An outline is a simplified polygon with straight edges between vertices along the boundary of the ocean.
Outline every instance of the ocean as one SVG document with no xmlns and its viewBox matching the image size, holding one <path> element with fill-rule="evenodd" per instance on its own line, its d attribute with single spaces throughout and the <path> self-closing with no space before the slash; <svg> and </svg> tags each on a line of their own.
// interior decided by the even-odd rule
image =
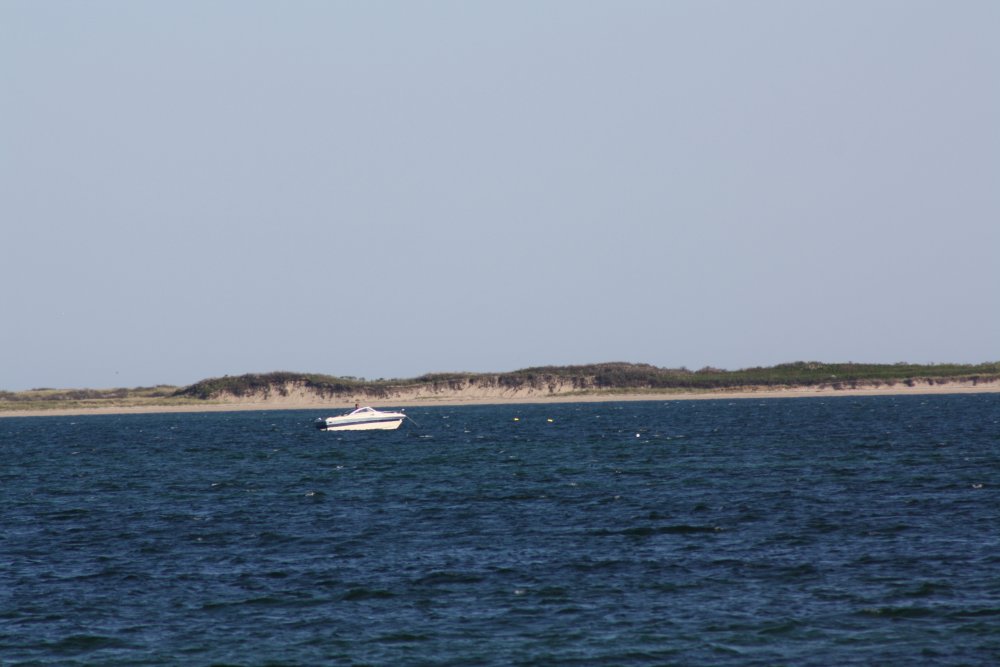
<svg viewBox="0 0 1000 667">
<path fill-rule="evenodd" d="M 1000 665 L 1000 394 L 975 395 L 629 402 L 411 408 L 413 422 L 394 432 L 318 432 L 311 423 L 323 410 L 0 419 L 0 664 L 19 665 Z"/>
</svg>

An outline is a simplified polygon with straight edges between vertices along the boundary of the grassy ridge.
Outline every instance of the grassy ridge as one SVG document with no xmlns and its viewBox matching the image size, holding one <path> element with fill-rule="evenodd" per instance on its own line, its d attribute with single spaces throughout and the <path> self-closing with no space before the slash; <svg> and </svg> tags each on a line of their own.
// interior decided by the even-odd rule
<svg viewBox="0 0 1000 667">
<path fill-rule="evenodd" d="M 0 391 L 0 411 L 61 409 L 66 408 L 137 407 L 165 405 L 179 405 L 191 402 L 190 399 L 177 398 L 178 387 L 166 385 L 153 387 L 102 389 L 54 389 L 42 388 L 19 392 Z"/>
<path fill-rule="evenodd" d="M 280 372 L 211 378 L 180 388 L 164 385 L 126 389 L 37 389 L 21 392 L 0 391 L 0 411 L 104 407 L 133 407 L 194 404 L 222 400 L 227 396 L 285 396 L 290 386 L 298 387 L 327 398 L 350 396 L 385 398 L 407 390 L 429 388 L 439 392 L 472 388 L 484 388 L 552 390 L 556 387 L 578 393 L 688 392 L 790 387 L 830 387 L 835 389 L 962 382 L 973 383 L 1000 381 L 1000 362 L 971 365 L 949 364 L 831 364 L 816 362 L 799 362 L 731 371 L 707 367 L 699 370 L 661 368 L 647 364 L 617 362 L 586 365 L 533 367 L 506 373 L 432 373 L 409 379 L 385 379 L 373 380 L 317 374 Z"/>
<path fill-rule="evenodd" d="M 301 386 L 325 397 L 353 393 L 384 397 L 398 391 L 423 387 L 439 389 L 494 386 L 509 389 L 530 388 L 541 389 L 556 383 L 571 384 L 576 391 L 653 390 L 719 390 L 756 387 L 827 386 L 838 389 L 901 384 L 912 386 L 919 383 L 933 384 L 960 381 L 975 383 L 1000 380 L 1000 362 L 971 365 L 947 364 L 926 365 L 906 364 L 828 364 L 816 362 L 800 362 L 732 371 L 710 368 L 698 370 L 660 368 L 652 365 L 619 362 L 588 365 L 535 367 L 499 374 L 463 373 L 435 373 L 409 379 L 369 380 L 322 375 L 283 372 L 208 379 L 177 391 L 176 395 L 202 399 L 218 398 L 222 394 L 245 396 L 261 393 L 285 395 L 290 384 Z"/>
<path fill-rule="evenodd" d="M 378 384 L 352 378 L 315 374 L 283 372 L 274 372 L 265 374 L 249 374 L 206 379 L 192 385 L 177 390 L 173 395 L 206 400 L 216 398 L 223 394 L 243 397 L 258 394 L 270 394 L 287 395 L 287 385 L 296 384 L 314 391 L 321 396 L 333 396 L 344 393 L 362 392 L 367 388 Z"/>
</svg>

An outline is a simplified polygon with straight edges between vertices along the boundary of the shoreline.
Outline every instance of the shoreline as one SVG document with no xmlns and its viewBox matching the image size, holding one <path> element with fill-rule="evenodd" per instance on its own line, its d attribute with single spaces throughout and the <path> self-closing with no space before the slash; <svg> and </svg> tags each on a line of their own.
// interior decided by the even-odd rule
<svg viewBox="0 0 1000 667">
<path fill-rule="evenodd" d="M 843 389 L 827 387 L 792 387 L 777 389 L 743 389 L 728 391 L 682 392 L 565 393 L 507 396 L 477 396 L 469 392 L 456 392 L 450 395 L 360 400 L 363 404 L 378 408 L 385 407 L 409 408 L 431 406 L 498 405 L 616 402 L 697 400 L 734 400 L 788 398 L 818 398 L 864 396 L 903 396 L 1000 393 L 1000 382 L 974 384 L 966 383 L 952 383 L 912 386 L 900 385 Z M 193 413 L 292 410 L 343 411 L 352 408 L 355 400 L 312 400 L 300 396 L 271 398 L 254 397 L 201 404 L 75 407 L 20 410 L 0 410 L 0 418 L 23 417 Z"/>
</svg>

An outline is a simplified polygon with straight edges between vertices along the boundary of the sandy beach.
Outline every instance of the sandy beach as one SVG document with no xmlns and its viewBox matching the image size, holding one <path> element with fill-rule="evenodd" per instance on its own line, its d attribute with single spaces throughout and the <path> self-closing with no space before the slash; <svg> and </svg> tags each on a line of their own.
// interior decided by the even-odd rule
<svg viewBox="0 0 1000 667">
<path fill-rule="evenodd" d="M 0 417 L 17 417 L 216 412 L 282 410 L 314 410 L 318 412 L 342 411 L 353 407 L 355 403 L 377 407 L 410 407 L 511 404 L 609 402 L 630 401 L 721 400 L 734 400 L 782 398 L 931 395 L 983 393 L 1000 393 L 1000 382 L 978 383 L 957 382 L 941 384 L 886 385 L 841 389 L 826 387 L 749 388 L 729 391 L 687 392 L 606 392 L 575 393 L 564 391 L 542 392 L 537 390 L 487 391 L 469 389 L 433 393 L 418 391 L 387 398 L 345 397 L 326 399 L 292 387 L 285 395 L 234 397 L 202 403 L 189 403 L 173 405 L 108 405 L 96 407 L 71 407 L 37 410 L 0 410 Z"/>
</svg>

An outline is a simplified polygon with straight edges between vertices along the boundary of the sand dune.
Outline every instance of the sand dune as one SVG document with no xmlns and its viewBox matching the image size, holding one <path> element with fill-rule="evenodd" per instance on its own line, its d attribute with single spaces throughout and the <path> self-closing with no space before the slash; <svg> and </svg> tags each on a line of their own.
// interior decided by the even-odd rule
<svg viewBox="0 0 1000 667">
<path fill-rule="evenodd" d="M 411 407 L 437 405 L 453 405 L 632 401 L 696 400 L 894 395 L 915 395 L 1000 392 L 1000 382 L 937 382 L 933 383 L 858 386 L 854 388 L 835 388 L 828 386 L 798 386 L 779 388 L 769 387 L 700 392 L 604 391 L 578 392 L 568 383 L 553 383 L 541 388 L 524 387 L 515 389 L 498 387 L 466 386 L 462 388 L 407 388 L 377 396 L 361 394 L 324 397 L 297 385 L 286 386 L 282 391 L 240 396 L 224 395 L 210 402 L 196 403 L 128 406 L 111 404 L 98 407 L 62 407 L 50 410 L 22 410 L 0 411 L 0 417 L 160 413 L 209 412 L 260 410 L 315 410 L 319 413 L 342 410 L 353 407 L 355 403 L 377 407 Z"/>
</svg>

